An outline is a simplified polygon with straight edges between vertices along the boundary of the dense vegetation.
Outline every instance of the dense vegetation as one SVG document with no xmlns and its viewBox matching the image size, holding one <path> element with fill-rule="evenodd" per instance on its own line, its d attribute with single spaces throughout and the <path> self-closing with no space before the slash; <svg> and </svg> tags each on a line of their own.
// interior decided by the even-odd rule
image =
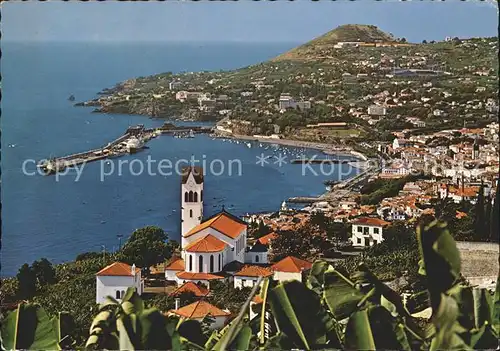
<svg viewBox="0 0 500 351">
<path fill-rule="evenodd" d="M 86 347 L 90 349 L 205 349 L 209 350 L 246 349 L 396 349 L 400 350 L 487 349 L 497 347 L 500 327 L 500 286 L 498 282 L 494 296 L 484 289 L 473 288 L 464 283 L 460 273 L 461 266 L 459 254 L 451 235 L 443 223 L 433 222 L 419 228 L 417 232 L 418 251 L 420 252 L 419 273 L 425 280 L 428 307 L 432 309 L 432 319 L 420 319 L 411 315 L 399 294 L 384 284 L 362 263 L 350 278 L 322 260 L 315 263 L 305 284 L 297 281 L 276 284 L 268 280 L 260 280 L 248 297 L 238 316 L 222 330 L 207 332 L 206 323 L 164 316 L 156 308 L 146 308 L 141 298 L 130 288 L 121 304 L 111 298 L 101 306 L 90 328 Z M 2 346 L 11 349 L 54 349 L 60 347 L 71 347 L 71 326 L 64 315 L 50 318 L 40 306 L 22 303 L 16 311 L 9 314 L 2 322 Z M 259 285 L 262 303 L 249 306 Z M 257 315 L 250 321 L 248 308 L 253 308 Z"/>
</svg>

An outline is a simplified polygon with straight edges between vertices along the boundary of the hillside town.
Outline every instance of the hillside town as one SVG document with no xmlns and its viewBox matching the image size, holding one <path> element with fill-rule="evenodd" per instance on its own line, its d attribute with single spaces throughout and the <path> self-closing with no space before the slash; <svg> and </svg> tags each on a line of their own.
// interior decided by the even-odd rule
<svg viewBox="0 0 500 351">
<path fill-rule="evenodd" d="M 256 333 L 262 341 L 270 326 L 297 318 L 291 312 L 300 305 L 283 286 L 307 288 L 307 297 L 318 305 L 347 291 L 346 303 L 357 307 L 381 298 L 397 318 L 428 323 L 438 313 L 431 293 L 427 294 L 425 270 L 421 263 L 422 231 L 442 230 L 446 238 L 434 244 L 432 254 L 439 255 L 447 239 L 461 256 L 458 272 L 453 271 L 455 262 L 447 262 L 455 282 L 493 293 L 497 283 L 500 210 L 500 162 L 497 38 L 445 38 L 438 42 L 408 43 L 405 38 L 395 38 L 373 26 L 345 25 L 269 61 L 232 71 L 173 73 L 131 79 L 103 91 L 98 98 L 75 105 L 95 107 L 95 113 L 140 114 L 155 118 L 211 122 L 212 138 L 239 139 L 320 149 L 327 156 L 346 151 L 358 160 L 344 166 L 358 168 L 356 175 L 347 180 L 337 176 L 326 182 L 324 195 L 284 199 L 280 207 L 271 212 L 236 215 L 223 206 L 208 217 L 204 195 L 210 174 L 200 166 L 186 166 L 178 176 L 180 233 L 166 233 L 161 227 L 149 226 L 135 230 L 115 252 L 84 252 L 73 261 L 53 266 L 45 259 L 21 266 L 17 277 L 6 281 L 1 293 L 11 311 L 22 301 L 34 301 L 52 308 L 75 309 L 81 342 L 87 337 L 90 312 L 101 317 L 115 307 L 121 316 L 155 307 L 163 317 L 180 321 L 176 328 L 190 320 L 198 321 L 196 333 L 209 333 L 203 345 L 219 337 L 236 321 L 245 320 L 249 330 L 256 323 L 263 327 Z M 272 312 L 276 314 L 277 299 L 292 310 L 281 319 L 269 322 L 268 288 L 274 295 Z M 328 307 L 343 328 L 351 326 L 339 307 L 330 301 Z M 99 320 L 90 325 L 90 334 L 96 341 L 108 324 Z M 66 302 L 68 290 L 76 296 L 91 296 L 91 301 Z M 398 300 L 386 300 L 385 294 L 398 294 Z M 308 319 L 312 324 L 319 314 Z"/>
</svg>

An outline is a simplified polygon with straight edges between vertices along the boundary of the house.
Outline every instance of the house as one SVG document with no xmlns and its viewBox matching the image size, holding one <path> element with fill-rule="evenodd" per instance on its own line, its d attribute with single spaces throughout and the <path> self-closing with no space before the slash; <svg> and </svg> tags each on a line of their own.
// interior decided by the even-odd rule
<svg viewBox="0 0 500 351">
<path fill-rule="evenodd" d="M 268 261 L 268 246 L 257 241 L 252 247 L 247 247 L 245 255 L 245 262 L 254 264 L 267 263 Z"/>
<path fill-rule="evenodd" d="M 292 256 L 288 256 L 275 264 L 269 268 L 274 272 L 273 279 L 277 281 L 282 282 L 290 280 L 294 280 L 303 281 L 303 275 L 311 269 L 313 263 Z"/>
<path fill-rule="evenodd" d="M 393 141 L 392 148 L 395 150 L 399 148 L 403 148 L 407 147 L 411 145 L 411 142 L 408 140 L 400 138 L 395 138 Z"/>
<path fill-rule="evenodd" d="M 383 241 L 383 231 L 390 223 L 378 218 L 372 217 L 361 217 L 352 221 L 352 233 L 351 240 L 354 246 L 363 247 L 368 246 L 372 246 L 379 243 Z"/>
<path fill-rule="evenodd" d="M 174 310 L 170 310 L 166 315 L 175 315 L 183 318 L 196 320 L 200 322 L 207 316 L 210 316 L 213 320 L 209 327 L 211 329 L 219 329 L 223 327 L 227 322 L 231 314 L 228 311 L 222 310 L 215 306 L 203 300 L 198 301 L 183 307 Z"/>
<path fill-rule="evenodd" d="M 133 287 L 139 295 L 142 295 L 144 284 L 141 274 L 141 269 L 133 265 L 131 266 L 125 263 L 119 262 L 115 262 L 96 272 L 96 303 L 104 303 L 107 296 L 110 296 L 120 301 L 124 296 L 128 288 Z"/>
<path fill-rule="evenodd" d="M 375 115 L 379 116 L 382 115 L 386 115 L 386 108 L 382 106 L 374 105 L 370 105 L 372 106 L 369 106 L 367 111 L 368 115 Z"/>
<path fill-rule="evenodd" d="M 207 296 L 209 292 L 207 288 L 200 284 L 196 284 L 192 282 L 186 282 L 168 295 L 176 297 L 181 295 L 184 293 L 191 293 L 195 296 L 198 297 L 202 297 Z"/>
<path fill-rule="evenodd" d="M 176 94 L 176 100 L 181 101 L 179 102 L 184 102 L 188 100 L 196 100 L 203 94 L 200 92 L 196 92 L 182 91 L 178 91 Z"/>
<path fill-rule="evenodd" d="M 175 81 L 175 80 L 169 83 L 169 90 L 176 90 L 182 87 L 183 83 L 179 81 Z"/>
<path fill-rule="evenodd" d="M 257 241 L 258 242 L 263 245 L 270 247 L 271 243 L 271 241 L 277 237 L 277 235 L 275 232 L 271 232 L 271 233 L 265 235 L 259 238 Z"/>
<path fill-rule="evenodd" d="M 185 267 L 184 260 L 181 258 L 174 257 L 168 264 L 165 268 L 164 270 L 165 276 L 166 281 L 171 281 L 175 280 L 176 276 L 177 273 L 185 270 Z"/>
<path fill-rule="evenodd" d="M 245 265 L 241 270 L 234 274 L 234 287 L 237 288 L 249 287 L 253 287 L 259 278 L 260 277 L 269 277 L 274 274 L 268 269 L 264 267 L 253 265 Z"/>
</svg>

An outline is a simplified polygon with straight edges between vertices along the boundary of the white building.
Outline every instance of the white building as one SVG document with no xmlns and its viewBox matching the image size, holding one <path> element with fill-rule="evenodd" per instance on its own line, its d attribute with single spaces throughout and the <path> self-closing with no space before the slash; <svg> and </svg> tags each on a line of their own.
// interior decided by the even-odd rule
<svg viewBox="0 0 500 351">
<path fill-rule="evenodd" d="M 385 221 L 378 218 L 368 217 L 362 217 L 355 219 L 352 223 L 352 233 L 351 240 L 354 246 L 363 247 L 368 246 L 372 246 L 381 242 L 384 240 L 383 235 L 383 231 L 390 223 Z"/>
<path fill-rule="evenodd" d="M 303 275 L 311 269 L 312 265 L 310 262 L 291 256 L 289 256 L 274 264 L 270 269 L 274 272 L 273 279 L 279 282 L 282 282 L 290 280 L 294 280 L 303 281 Z"/>
<path fill-rule="evenodd" d="M 290 108 L 304 110 L 310 109 L 311 107 L 311 102 L 309 101 L 295 101 L 295 100 L 291 95 L 284 93 L 280 95 L 279 104 L 279 110 L 284 111 Z"/>
<path fill-rule="evenodd" d="M 386 108 L 382 106 L 374 105 L 372 105 L 368 107 L 368 109 L 367 113 L 370 115 L 374 115 L 381 116 L 386 115 Z"/>
<path fill-rule="evenodd" d="M 169 83 L 169 90 L 176 90 L 182 87 L 183 83 L 179 81 L 175 81 L 175 80 Z"/>
<path fill-rule="evenodd" d="M 267 268 L 258 266 L 246 265 L 238 272 L 234 274 L 234 288 L 253 287 L 259 278 L 260 277 L 269 277 L 274 274 Z"/>
<path fill-rule="evenodd" d="M 201 223 L 201 220 L 203 216 L 203 181 L 204 183 L 203 170 L 201 167 L 185 167 L 182 171 L 181 198 L 181 235 L 183 236 L 190 230 Z M 184 237 L 182 237 L 182 247 L 186 244 Z"/>
<path fill-rule="evenodd" d="M 180 259 L 173 260 L 165 269 L 165 279 L 180 284 L 190 281 L 209 285 L 211 280 L 225 279 L 225 275 L 221 273 L 226 265 L 233 262 L 241 264 L 246 262 L 259 263 L 267 263 L 267 251 L 263 252 L 258 247 L 247 249 L 247 223 L 223 210 L 202 222 L 203 210 L 203 170 L 199 167 L 188 167 L 182 171 L 181 197 L 182 207 L 181 211 L 182 223 L 181 244 L 182 250 Z"/>
<path fill-rule="evenodd" d="M 115 262 L 99 271 L 96 275 L 96 303 L 104 303 L 106 297 L 110 296 L 120 301 L 124 296 L 127 289 L 131 287 L 135 288 L 137 293 L 141 295 L 143 291 L 144 284 L 141 275 L 141 270 L 133 265 L 131 266 L 125 263 L 119 262 Z"/>
<path fill-rule="evenodd" d="M 203 300 L 198 301 L 193 303 L 186 306 L 175 309 L 168 312 L 169 315 L 176 315 L 183 318 L 198 320 L 200 323 L 208 314 L 213 320 L 209 327 L 211 329 L 218 329 L 223 328 L 231 314 L 229 311 L 222 310 L 215 306 Z"/>
</svg>

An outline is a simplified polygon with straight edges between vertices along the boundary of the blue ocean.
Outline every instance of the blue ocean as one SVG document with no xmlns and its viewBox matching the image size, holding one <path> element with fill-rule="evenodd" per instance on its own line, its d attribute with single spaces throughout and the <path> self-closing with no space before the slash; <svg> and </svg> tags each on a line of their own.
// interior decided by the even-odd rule
<svg viewBox="0 0 500 351">
<path fill-rule="evenodd" d="M 24 174 L 36 170 L 34 161 L 79 152 L 102 146 L 121 135 L 130 125 L 143 124 L 147 127 L 158 127 L 165 121 L 134 115 L 112 115 L 92 113 L 92 108 L 74 107 L 68 98 L 72 93 L 79 102 L 95 97 L 96 93 L 125 79 L 169 71 L 173 72 L 234 69 L 267 60 L 293 47 L 294 43 L 272 44 L 206 43 L 136 43 L 2 43 L 2 153 L 1 163 L 2 229 L 1 276 L 13 276 L 22 264 L 44 257 L 55 263 L 73 260 L 78 253 L 102 250 L 103 244 L 108 252 L 116 250 L 119 243 L 117 235 L 123 235 L 123 242 L 135 229 L 148 225 L 160 226 L 174 239 L 179 240 L 180 220 L 180 176 L 174 173 L 170 175 L 153 174 L 145 171 L 138 175 L 139 168 L 124 167 L 119 175 L 118 170 L 102 179 L 101 172 L 106 165 L 99 162 L 86 164 L 78 180 L 76 170 L 60 177 Z M 176 161 L 193 157 L 208 162 L 220 160 L 205 178 L 205 216 L 220 210 L 223 204 L 228 211 L 240 216 L 247 213 L 277 210 L 284 199 L 294 196 L 319 195 L 325 191 L 324 180 L 335 179 L 335 175 L 304 174 L 301 166 L 287 163 L 280 166 L 276 161 L 280 155 L 289 159 L 304 155 L 309 157 L 321 154 L 317 151 L 292 148 L 275 145 L 213 139 L 206 135 L 199 135 L 191 140 L 161 136 L 148 143 L 149 149 L 122 159 L 131 161 L 138 160 L 146 164 L 147 159 Z M 230 160 L 239 160 L 240 164 L 229 169 Z M 265 164 L 256 164 L 262 155 L 267 156 Z M 221 172 L 220 163 L 227 168 L 217 176 Z"/>
</svg>

